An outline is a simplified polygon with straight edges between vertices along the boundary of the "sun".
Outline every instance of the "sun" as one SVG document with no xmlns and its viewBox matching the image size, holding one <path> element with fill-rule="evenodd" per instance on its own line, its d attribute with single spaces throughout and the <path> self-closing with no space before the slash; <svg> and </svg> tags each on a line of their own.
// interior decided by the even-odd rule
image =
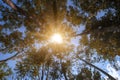
<svg viewBox="0 0 120 80">
<path fill-rule="evenodd" d="M 63 42 L 63 40 L 62 36 L 58 33 L 54 33 L 51 37 L 51 42 L 55 43 L 59 43 L 59 44 Z"/>
</svg>

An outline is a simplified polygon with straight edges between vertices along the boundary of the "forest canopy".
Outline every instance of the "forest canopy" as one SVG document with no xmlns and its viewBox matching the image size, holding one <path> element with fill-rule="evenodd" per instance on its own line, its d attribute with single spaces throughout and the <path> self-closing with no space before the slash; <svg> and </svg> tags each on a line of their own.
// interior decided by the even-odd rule
<svg viewBox="0 0 120 80">
<path fill-rule="evenodd" d="M 94 80 L 100 80 L 104 78 L 101 73 L 97 70 L 92 68 L 88 65 L 84 63 L 80 63 L 80 58 L 84 58 L 86 60 L 90 63 L 97 63 L 102 60 L 104 61 L 109 60 L 116 70 L 120 70 L 120 65 L 118 68 L 115 59 L 116 56 L 120 56 L 120 7 L 119 9 L 120 1 L 118 0 L 95 0 L 97 1 L 91 0 L 14 0 L 1 0 L 0 3 L 0 55 L 13 55 L 9 57 L 2 60 L 0 58 L 0 79 L 8 79 L 7 75 L 13 79 L 24 79 L 47 80 L 63 79 L 68 80 L 81 80 L 85 79 Z M 6 64 L 11 60 L 17 61 L 16 62 L 14 70 Z M 77 67 L 76 74 L 72 71 L 73 67 Z M 75 46 L 75 42 L 72 40 L 78 38 L 77 46 Z M 98 55 L 92 60 L 94 54 Z M 78 64 L 77 66 L 73 63 L 77 63 L 78 60 Z M 81 28 L 85 28 L 82 32 Z M 51 40 L 51 38 L 56 40 Z M 16 73 L 16 75 L 12 74 Z"/>
</svg>

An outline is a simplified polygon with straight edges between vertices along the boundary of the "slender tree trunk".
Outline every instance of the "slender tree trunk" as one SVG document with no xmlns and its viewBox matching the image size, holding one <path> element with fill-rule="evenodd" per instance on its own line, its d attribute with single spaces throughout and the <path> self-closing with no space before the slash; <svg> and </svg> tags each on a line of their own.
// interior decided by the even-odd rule
<svg viewBox="0 0 120 80">
<path fill-rule="evenodd" d="M 14 10 L 20 13 L 20 14 L 25 16 L 26 18 L 31 19 L 39 26 L 41 26 L 40 20 L 38 19 L 36 15 L 34 15 L 28 14 L 30 13 L 26 11 L 19 7 L 10 0 L 2 0 L 2 1 L 12 8 Z M 44 21 L 44 20 L 42 16 L 41 17 L 41 21 L 45 22 Z"/>
<path fill-rule="evenodd" d="M 48 80 L 49 74 L 49 65 L 48 68 L 46 76 L 46 80 Z"/>
<path fill-rule="evenodd" d="M 66 74 L 67 73 L 63 73 L 65 80 L 68 80 Z"/>
<path fill-rule="evenodd" d="M 117 80 L 109 74 L 103 70 L 92 64 L 88 62 L 81 58 L 78 58 L 87 64 L 93 67 L 101 72 L 106 75 L 112 80 Z"/>
<path fill-rule="evenodd" d="M 41 80 L 43 80 L 44 76 L 44 65 L 43 63 L 42 68 Z"/>
<path fill-rule="evenodd" d="M 63 73 L 65 80 L 68 80 L 66 75 L 66 71 L 61 70 L 60 72 L 62 76 Z M 62 64 L 62 60 L 60 59 L 61 68 L 63 68 Z"/>
</svg>

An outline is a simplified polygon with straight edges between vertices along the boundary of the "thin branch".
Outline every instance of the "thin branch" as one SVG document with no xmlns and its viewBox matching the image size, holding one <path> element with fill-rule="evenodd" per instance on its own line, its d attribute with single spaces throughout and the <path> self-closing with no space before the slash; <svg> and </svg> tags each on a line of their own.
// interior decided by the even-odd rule
<svg viewBox="0 0 120 80">
<path fill-rule="evenodd" d="M 87 64 L 93 67 L 101 72 L 106 75 L 112 80 L 117 80 L 109 74 L 103 70 L 92 64 L 83 59 L 79 57 L 79 59 L 86 63 Z"/>
<path fill-rule="evenodd" d="M 21 14 L 25 16 L 27 16 L 28 13 L 21 8 L 16 5 L 10 0 L 3 0 L 3 2 L 7 4 L 9 6 L 14 10 L 19 12 Z"/>
<path fill-rule="evenodd" d="M 17 10 L 17 9 L 14 3 L 10 0 L 3 0 L 3 2 L 7 3 L 9 6 L 15 10 Z"/>
<path fill-rule="evenodd" d="M 18 12 L 22 15 L 23 15 L 29 19 L 31 19 L 39 26 L 41 26 L 40 20 L 38 19 L 36 15 L 31 15 L 26 11 L 21 8 L 15 4 L 10 0 L 3 0 L 3 2 L 7 4 L 9 6 L 14 10 Z M 41 20 L 43 20 L 44 22 L 44 20 L 41 16 Z"/>
<path fill-rule="evenodd" d="M 12 59 L 18 55 L 19 53 L 18 51 L 16 54 L 8 58 L 1 60 L 0 59 L 0 63 L 3 62 L 5 62 Z"/>
<path fill-rule="evenodd" d="M 74 35 L 75 37 L 85 35 L 90 33 L 88 32 L 84 32 Z"/>
</svg>

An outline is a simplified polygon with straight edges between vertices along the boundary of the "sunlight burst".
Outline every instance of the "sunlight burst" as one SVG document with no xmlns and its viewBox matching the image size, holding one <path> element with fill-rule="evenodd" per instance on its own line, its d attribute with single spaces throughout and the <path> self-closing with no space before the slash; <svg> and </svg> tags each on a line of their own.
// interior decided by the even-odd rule
<svg viewBox="0 0 120 80">
<path fill-rule="evenodd" d="M 52 35 L 51 40 L 53 42 L 58 43 L 62 43 L 63 41 L 62 36 L 58 33 L 56 33 Z"/>
</svg>

